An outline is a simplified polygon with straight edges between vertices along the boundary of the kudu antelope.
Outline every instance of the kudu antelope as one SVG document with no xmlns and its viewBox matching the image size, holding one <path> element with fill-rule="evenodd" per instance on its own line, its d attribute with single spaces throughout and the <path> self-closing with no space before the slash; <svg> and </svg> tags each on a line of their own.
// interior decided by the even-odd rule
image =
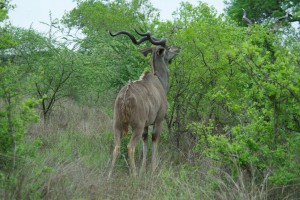
<svg viewBox="0 0 300 200">
<path fill-rule="evenodd" d="M 176 55 L 180 50 L 180 48 L 175 46 L 167 46 L 165 38 L 160 40 L 150 35 L 150 32 L 142 33 L 137 32 L 142 38 L 138 40 L 130 33 L 126 31 L 121 31 L 114 34 L 110 33 L 111 36 L 115 36 L 123 34 L 128 36 L 134 44 L 140 44 L 143 42 L 148 41 L 156 46 L 139 50 L 145 56 L 151 53 L 152 57 L 152 73 L 148 72 L 144 73 L 139 80 L 130 82 L 121 89 L 115 101 L 113 122 L 114 134 L 114 141 L 115 145 L 112 158 L 111 168 L 108 176 L 110 178 L 120 149 L 120 140 L 122 136 L 127 134 L 129 125 L 132 129 L 132 135 L 128 146 L 128 152 L 131 175 L 136 176 L 137 174 L 134 156 L 135 146 L 139 139 L 142 137 L 143 141 L 143 157 L 141 171 L 145 171 L 146 163 L 148 140 L 148 127 L 153 124 L 152 143 L 152 171 L 154 171 L 157 165 L 157 145 L 162 128 L 163 120 L 166 114 L 167 108 L 167 98 L 169 74 L 168 69 L 168 64 Z"/>
</svg>

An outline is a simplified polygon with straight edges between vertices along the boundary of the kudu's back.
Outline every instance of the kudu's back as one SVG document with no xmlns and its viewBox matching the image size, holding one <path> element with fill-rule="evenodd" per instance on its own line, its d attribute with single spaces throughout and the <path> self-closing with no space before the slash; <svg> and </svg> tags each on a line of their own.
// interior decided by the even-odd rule
<svg viewBox="0 0 300 200">
<path fill-rule="evenodd" d="M 133 128 L 142 126 L 145 127 L 151 125 L 158 121 L 162 121 L 166 113 L 167 107 L 167 101 L 166 97 L 165 92 L 158 78 L 152 73 L 146 73 L 140 80 L 134 81 L 129 83 L 122 88 L 119 93 L 117 97 L 115 102 L 114 113 L 114 129 L 121 130 L 123 135 L 126 135 L 128 131 L 128 126 L 131 126 Z"/>
</svg>

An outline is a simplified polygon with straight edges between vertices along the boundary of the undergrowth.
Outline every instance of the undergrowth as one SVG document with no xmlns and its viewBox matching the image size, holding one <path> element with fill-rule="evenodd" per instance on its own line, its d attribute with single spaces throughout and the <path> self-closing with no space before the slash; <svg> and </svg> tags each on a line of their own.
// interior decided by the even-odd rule
<svg viewBox="0 0 300 200">
<path fill-rule="evenodd" d="M 136 178 L 130 177 L 127 161 L 126 148 L 130 135 L 123 139 L 121 154 L 118 159 L 112 178 L 108 180 L 107 176 L 113 147 L 113 134 L 111 128 L 111 117 L 109 117 L 99 109 L 85 107 L 69 102 L 58 107 L 47 125 L 42 123 L 30 128 L 30 133 L 26 139 L 26 145 L 35 149 L 31 156 L 26 157 L 21 165 L 11 175 L 15 182 L 7 184 L 5 189 L 1 190 L 0 197 L 10 197 L 10 199 L 205 199 L 218 199 L 222 200 L 241 199 L 296 199 L 296 195 L 293 191 L 287 192 L 281 188 L 273 188 L 268 185 L 268 173 L 261 184 L 257 184 L 255 173 L 251 176 L 237 166 L 238 171 L 234 175 L 227 173 L 225 168 L 218 162 L 205 157 L 189 156 L 194 151 L 184 152 L 173 145 L 165 130 L 160 142 L 159 153 L 159 166 L 153 174 L 150 169 Z M 139 167 L 142 154 L 141 141 L 137 148 L 136 159 Z M 4 192 L 11 194 L 4 196 Z M 151 159 L 147 159 L 149 165 Z"/>
</svg>

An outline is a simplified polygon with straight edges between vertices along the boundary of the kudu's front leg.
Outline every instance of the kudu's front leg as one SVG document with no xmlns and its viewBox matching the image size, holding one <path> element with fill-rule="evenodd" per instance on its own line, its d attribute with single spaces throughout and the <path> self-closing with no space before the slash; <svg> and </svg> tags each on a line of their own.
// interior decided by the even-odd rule
<svg viewBox="0 0 300 200">
<path fill-rule="evenodd" d="M 157 166 L 158 144 L 160 134 L 162 130 L 162 124 L 164 123 L 160 122 L 159 123 L 155 123 L 153 128 L 152 141 L 152 172 L 154 172 Z"/>
<path fill-rule="evenodd" d="M 147 157 L 148 147 L 148 127 L 146 127 L 145 126 L 144 131 L 142 135 L 143 143 L 143 158 L 141 167 L 140 171 L 140 174 L 144 173 L 146 168 Z"/>
</svg>

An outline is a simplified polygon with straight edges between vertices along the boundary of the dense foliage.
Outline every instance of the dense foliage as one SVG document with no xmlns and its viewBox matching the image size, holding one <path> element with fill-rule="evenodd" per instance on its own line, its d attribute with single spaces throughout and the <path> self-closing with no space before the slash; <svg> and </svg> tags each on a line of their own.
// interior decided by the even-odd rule
<svg viewBox="0 0 300 200">
<path fill-rule="evenodd" d="M 150 44 L 135 46 L 125 37 L 111 38 L 107 32 L 125 29 L 131 32 L 135 29 L 143 31 L 149 30 L 157 37 L 168 37 L 168 44 L 181 46 L 181 52 L 170 66 L 170 88 L 168 96 L 169 108 L 166 120 L 166 131 L 162 135 L 165 152 L 162 157 L 172 157 L 166 160 L 159 174 L 144 182 L 146 186 L 158 184 L 162 186 L 157 194 L 167 198 L 175 197 L 202 199 L 269 199 L 293 198 L 299 196 L 300 172 L 300 31 L 289 24 L 299 20 L 299 3 L 295 1 L 284 1 L 280 4 L 275 4 L 271 1 L 246 1 L 236 0 L 227 2 L 226 15 L 220 15 L 212 8 L 200 1 L 197 6 L 183 2 L 175 13 L 172 21 L 160 22 L 158 10 L 147 0 L 122 1 L 118 0 L 107 1 L 103 0 L 91 1 L 79 0 L 76 7 L 61 19 L 51 19 L 48 33 L 39 33 L 35 30 L 13 27 L 7 23 L 8 1 L 0 1 L 0 134 L 0 198 L 8 199 L 29 198 L 43 198 L 78 197 L 65 189 L 67 183 L 73 191 L 79 188 L 83 195 L 89 195 L 97 183 L 106 190 L 109 184 L 97 181 L 86 170 L 90 169 L 103 178 L 107 169 L 106 164 L 111 152 L 112 136 L 110 124 L 114 99 L 118 91 L 127 81 L 137 79 L 144 70 L 149 67 L 149 59 L 142 57 L 137 50 Z M 75 175 L 70 178 L 69 165 L 74 165 L 89 176 L 94 182 L 86 188 L 76 185 Z M 247 17 L 257 23 L 247 26 L 242 20 L 243 8 L 247 11 Z M 287 10 L 293 15 L 277 24 L 276 18 L 284 15 Z M 236 188 L 239 194 L 231 193 L 227 184 Z M 32 122 L 36 122 L 40 113 L 39 125 L 31 126 Z M 116 184 L 117 191 L 122 190 L 121 183 Z M 54 193 L 59 187 L 64 188 L 61 193 Z M 137 185 L 142 183 L 135 182 L 132 187 L 140 189 Z M 159 198 L 150 189 L 153 199 Z M 113 198 L 99 193 L 98 197 Z M 120 161 L 124 169 L 127 165 L 125 161 Z M 127 144 L 123 143 L 121 149 L 126 149 Z M 250 187 L 250 192 L 245 192 Z"/>
<path fill-rule="evenodd" d="M 220 161 L 234 170 L 236 165 L 240 166 L 250 173 L 260 171 L 262 176 L 269 174 L 271 180 L 280 184 L 290 184 L 298 180 L 300 171 L 299 164 L 299 135 L 300 131 L 299 98 L 300 74 L 298 44 L 297 37 L 289 36 L 283 39 L 281 35 L 268 34 L 268 29 L 257 25 L 252 26 L 247 29 L 229 25 L 203 4 L 195 8 L 189 4 L 183 4 L 174 23 L 178 26 L 186 26 L 173 37 L 175 41 L 183 41 L 180 45 L 185 51 L 182 55 L 177 67 L 173 71 L 173 89 L 171 94 L 174 101 L 171 108 L 175 109 L 172 116 L 175 126 L 174 132 L 189 132 L 189 127 L 199 134 L 196 150 L 202 152 L 207 156 Z"/>
<path fill-rule="evenodd" d="M 27 70 L 24 70 L 24 65 L 20 63 L 13 63 L 14 56 L 14 52 L 13 50 L 19 43 L 13 39 L 9 31 L 9 26 L 4 21 L 7 17 L 8 5 L 6 1 L 1 1 L 0 20 L 0 45 L 1 57 L 0 64 L 0 187 L 3 188 L 13 189 L 17 180 L 17 177 L 13 175 L 15 174 L 23 160 L 19 157 L 27 157 L 31 148 L 27 148 L 22 141 L 27 131 L 28 124 L 37 121 L 38 117 L 33 108 L 38 102 L 31 96 L 26 93 L 27 89 L 32 87 L 32 77 L 28 76 Z M 7 192 L 2 198 L 10 198 Z"/>
</svg>

